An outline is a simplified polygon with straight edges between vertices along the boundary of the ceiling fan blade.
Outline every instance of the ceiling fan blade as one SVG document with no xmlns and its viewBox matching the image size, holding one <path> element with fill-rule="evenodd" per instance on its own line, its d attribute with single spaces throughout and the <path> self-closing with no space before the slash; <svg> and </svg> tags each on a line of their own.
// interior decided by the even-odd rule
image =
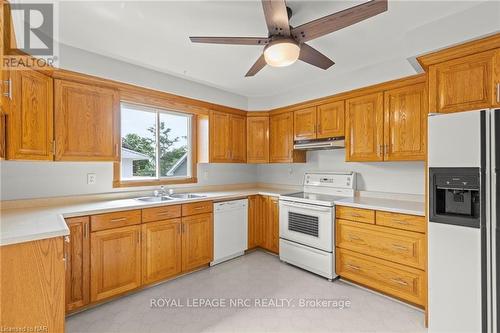
<svg viewBox="0 0 500 333">
<path fill-rule="evenodd" d="M 269 38 L 265 37 L 189 37 L 192 43 L 198 43 L 222 44 L 244 45 L 265 45 L 269 42 Z"/>
<path fill-rule="evenodd" d="M 249 77 L 253 76 L 259 72 L 260 70 L 266 66 L 266 62 L 263 53 L 257 60 L 254 64 L 246 74 L 245 77 Z"/>
<path fill-rule="evenodd" d="M 388 7 L 387 0 L 373 0 L 318 19 L 296 27 L 292 29 L 292 35 L 298 42 L 305 42 L 333 32 L 354 24 L 386 11 Z"/>
<path fill-rule="evenodd" d="M 290 36 L 290 30 L 287 10 L 286 5 L 284 0 L 262 0 L 262 4 L 266 22 L 268 29 L 270 35 L 275 35 Z"/>
<path fill-rule="evenodd" d="M 321 68 L 325 70 L 332 66 L 334 63 L 333 61 L 312 47 L 304 43 L 300 47 L 299 59 L 314 66 Z"/>
</svg>

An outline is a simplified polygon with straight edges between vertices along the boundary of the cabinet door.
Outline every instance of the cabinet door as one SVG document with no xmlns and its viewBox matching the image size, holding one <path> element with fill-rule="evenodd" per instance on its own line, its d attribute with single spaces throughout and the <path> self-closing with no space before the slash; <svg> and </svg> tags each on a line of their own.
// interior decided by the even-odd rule
<svg viewBox="0 0 500 333">
<path fill-rule="evenodd" d="M 230 155 L 231 162 L 240 163 L 246 163 L 246 117 L 235 115 L 230 115 L 230 130 L 231 134 Z"/>
<path fill-rule="evenodd" d="M 490 107 L 494 99 L 493 70 L 494 55 L 496 51 L 488 51 L 440 63 L 429 67 L 429 92 L 430 112 L 441 112 L 445 113 L 471 110 Z"/>
<path fill-rule="evenodd" d="M 56 160 L 79 161 L 113 161 L 118 158 L 119 134 L 119 93 L 115 90 L 55 79 L 55 120 Z"/>
<path fill-rule="evenodd" d="M 247 163 L 269 163 L 269 117 L 265 116 L 263 117 L 247 117 Z"/>
<path fill-rule="evenodd" d="M 383 93 L 377 93 L 350 99 L 346 101 L 346 161 L 382 161 L 383 159 L 383 102 Z"/>
<path fill-rule="evenodd" d="M 494 98 L 493 105 L 498 107 L 499 105 L 500 107 L 500 49 L 497 49 L 495 54 L 493 70 L 494 80 L 493 85 L 494 83 L 493 89 L 494 87 Z"/>
<path fill-rule="evenodd" d="M 270 234 L 268 240 L 269 238 L 269 248 L 271 252 L 279 253 L 279 206 L 277 197 L 268 197 L 268 222 L 269 230 L 268 230 Z"/>
<path fill-rule="evenodd" d="M 278 199 L 274 197 L 266 196 L 263 203 L 263 236 L 262 247 L 267 250 L 275 253 L 279 253 L 279 214 Z"/>
<path fill-rule="evenodd" d="M 318 106 L 317 111 L 317 138 L 325 138 L 334 137 L 345 136 L 344 125 L 344 117 L 345 113 L 344 106 L 344 100 L 336 102 L 325 104 Z"/>
<path fill-rule="evenodd" d="M 208 214 L 202 214 L 185 217 L 182 218 L 182 271 L 187 271 L 210 263 L 213 259 L 213 230 L 212 213 Z"/>
<path fill-rule="evenodd" d="M 210 162 L 230 162 L 230 157 L 229 153 L 230 149 L 230 115 L 222 112 L 210 111 L 209 120 L 209 146 Z"/>
<path fill-rule="evenodd" d="M 181 219 L 174 219 L 142 224 L 142 264 L 143 284 L 147 284 L 162 280 L 175 275 L 181 272 Z"/>
<path fill-rule="evenodd" d="M 66 222 L 70 231 L 69 242 L 65 242 L 66 272 L 66 311 L 71 311 L 88 304 L 90 300 L 90 237 L 89 233 L 90 227 L 89 217 L 66 218 Z"/>
<path fill-rule="evenodd" d="M 293 158 L 293 113 L 291 112 L 270 116 L 270 162 L 274 163 L 279 162 L 292 162 Z"/>
<path fill-rule="evenodd" d="M 384 160 L 392 161 L 401 160 L 425 160 L 426 151 L 427 105 L 425 83 L 409 86 L 386 91 L 384 97 L 384 135 L 385 139 Z"/>
<path fill-rule="evenodd" d="M 33 160 L 53 160 L 53 82 L 52 78 L 32 70 L 10 70 L 12 89 L 12 99 L 10 102 L 10 109 L 7 118 L 7 159 Z"/>
<path fill-rule="evenodd" d="M 316 130 L 317 126 L 316 111 L 316 107 L 305 108 L 307 109 L 298 110 L 293 112 L 294 116 L 294 122 L 293 120 L 294 128 L 294 140 L 305 140 L 316 139 Z"/>
<path fill-rule="evenodd" d="M 125 227 L 94 232 L 91 235 L 91 301 L 94 302 L 132 290 L 140 286 L 141 282 L 141 226 L 139 225 Z"/>
<path fill-rule="evenodd" d="M 251 249 L 262 245 L 262 237 L 263 219 L 264 215 L 262 214 L 265 203 L 265 198 L 259 195 L 249 196 L 248 221 L 248 248 Z"/>
</svg>

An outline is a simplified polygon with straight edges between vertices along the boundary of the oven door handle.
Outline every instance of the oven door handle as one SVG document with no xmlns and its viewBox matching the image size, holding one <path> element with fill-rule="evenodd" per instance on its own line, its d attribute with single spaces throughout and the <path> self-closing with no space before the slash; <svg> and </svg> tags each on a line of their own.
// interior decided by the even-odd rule
<svg viewBox="0 0 500 333">
<path fill-rule="evenodd" d="M 280 204 L 287 207 L 296 208 L 302 208 L 316 211 L 323 212 L 330 212 L 333 210 L 329 207 L 326 207 L 322 208 L 318 206 L 303 204 L 295 203 L 290 203 L 282 201 L 281 200 Z"/>
</svg>

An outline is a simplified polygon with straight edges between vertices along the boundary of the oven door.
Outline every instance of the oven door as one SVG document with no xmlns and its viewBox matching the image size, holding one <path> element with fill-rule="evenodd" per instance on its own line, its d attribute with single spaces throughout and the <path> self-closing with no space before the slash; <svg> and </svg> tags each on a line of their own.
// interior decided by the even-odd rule
<svg viewBox="0 0 500 333">
<path fill-rule="evenodd" d="M 318 249 L 330 252 L 333 252 L 333 208 L 323 206 L 280 200 L 279 206 L 280 238 L 295 242 Z"/>
</svg>

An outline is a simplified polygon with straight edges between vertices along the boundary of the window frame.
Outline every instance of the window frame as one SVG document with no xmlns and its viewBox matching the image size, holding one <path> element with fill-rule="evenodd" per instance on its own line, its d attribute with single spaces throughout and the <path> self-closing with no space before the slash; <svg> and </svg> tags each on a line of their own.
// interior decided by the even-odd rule
<svg viewBox="0 0 500 333">
<path fill-rule="evenodd" d="M 117 159 L 114 163 L 113 172 L 113 187 L 133 187 L 144 186 L 167 185 L 197 183 L 197 114 L 193 113 L 174 110 L 156 105 L 147 105 L 127 100 L 120 100 L 119 125 L 119 146 Z M 122 148 L 121 143 L 122 138 L 121 125 L 121 113 L 122 105 L 126 105 L 142 109 L 147 112 L 154 112 L 156 120 L 156 127 L 159 128 L 161 114 L 181 115 L 188 118 L 188 137 L 187 139 L 190 144 L 188 149 L 189 153 L 188 158 L 188 176 L 166 177 L 161 177 L 159 170 L 159 129 L 155 134 L 156 148 L 156 166 L 157 174 L 155 178 L 125 179 L 121 179 L 121 152 Z"/>
</svg>

